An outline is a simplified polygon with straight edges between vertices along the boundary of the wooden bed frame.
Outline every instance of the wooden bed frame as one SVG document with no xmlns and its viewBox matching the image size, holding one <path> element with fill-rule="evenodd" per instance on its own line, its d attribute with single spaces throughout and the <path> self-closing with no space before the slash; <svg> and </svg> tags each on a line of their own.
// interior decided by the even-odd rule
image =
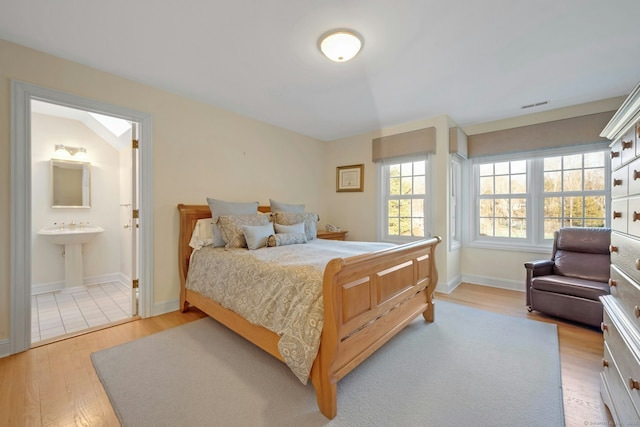
<svg viewBox="0 0 640 427">
<path fill-rule="evenodd" d="M 337 414 L 336 383 L 401 330 L 421 313 L 426 321 L 434 322 L 434 308 L 433 295 L 437 282 L 437 273 L 435 265 L 435 249 L 441 238 L 436 237 L 429 239 L 352 257 L 334 259 L 327 264 L 323 278 L 324 323 L 318 355 L 313 363 L 310 378 L 315 388 L 319 410 L 330 420 Z M 179 249 L 179 268 L 181 285 L 180 298 L 182 311 L 186 311 L 191 304 L 283 362 L 277 348 L 279 336 L 266 328 L 252 324 L 239 315 L 197 292 L 185 288 L 192 248 L 188 245 L 197 219 L 212 217 L 208 205 L 189 205 L 179 204 L 180 222 Z M 260 212 L 269 212 L 269 207 L 260 206 Z"/>
</svg>

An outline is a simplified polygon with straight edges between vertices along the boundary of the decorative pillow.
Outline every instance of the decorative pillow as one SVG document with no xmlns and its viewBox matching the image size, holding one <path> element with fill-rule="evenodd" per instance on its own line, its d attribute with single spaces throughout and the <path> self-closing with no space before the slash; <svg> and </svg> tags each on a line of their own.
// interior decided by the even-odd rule
<svg viewBox="0 0 640 427">
<path fill-rule="evenodd" d="M 289 225 L 297 224 L 304 221 L 305 227 L 305 233 L 308 241 L 316 238 L 317 232 L 318 215 L 316 213 L 304 212 L 300 213 L 288 212 L 276 212 L 276 224 Z"/>
<path fill-rule="evenodd" d="M 214 239 L 213 236 L 213 222 L 212 218 L 205 218 L 197 221 L 192 234 L 189 246 L 196 250 L 209 245 L 213 244 Z"/>
<path fill-rule="evenodd" d="M 269 222 L 264 225 L 243 225 L 243 231 L 248 249 L 253 250 L 267 246 L 267 240 L 270 235 L 275 233 L 273 222 Z"/>
<path fill-rule="evenodd" d="M 304 204 L 289 204 L 278 202 L 272 199 L 269 199 L 270 203 L 270 207 L 272 212 L 296 212 L 300 213 L 304 212 L 305 206 Z"/>
<path fill-rule="evenodd" d="M 280 234 L 275 234 L 268 237 L 267 246 L 271 247 L 287 245 L 296 244 L 307 243 L 307 236 L 303 233 L 282 233 Z"/>
<path fill-rule="evenodd" d="M 278 233 L 305 233 L 305 226 L 304 222 L 299 222 L 301 223 L 290 225 L 285 225 L 276 223 L 275 226 L 275 232 Z"/>
<path fill-rule="evenodd" d="M 251 215 L 220 216 L 218 220 L 219 228 L 223 236 L 226 248 L 240 248 L 247 247 L 247 243 L 244 235 L 244 231 L 243 227 L 246 225 L 264 225 L 269 224 L 268 217 L 257 214 Z"/>
<path fill-rule="evenodd" d="M 248 215 L 257 213 L 258 206 L 258 202 L 249 202 L 245 203 L 239 202 L 229 202 L 210 198 L 206 198 L 212 214 L 213 226 L 214 247 L 220 247 L 225 246 L 224 238 L 218 226 L 218 218 L 223 215 L 227 216 L 236 215 Z"/>
</svg>

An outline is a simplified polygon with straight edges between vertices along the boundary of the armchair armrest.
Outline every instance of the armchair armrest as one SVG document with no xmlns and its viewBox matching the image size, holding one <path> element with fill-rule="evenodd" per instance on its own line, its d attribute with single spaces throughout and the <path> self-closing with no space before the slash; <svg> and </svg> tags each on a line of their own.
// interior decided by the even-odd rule
<svg viewBox="0 0 640 427">
<path fill-rule="evenodd" d="M 527 274 L 531 273 L 532 277 L 536 277 L 536 276 L 553 274 L 554 261 L 550 260 L 537 260 L 533 261 L 527 262 L 524 265 L 527 270 Z"/>
<path fill-rule="evenodd" d="M 553 274 L 554 261 L 550 260 L 537 260 L 533 261 L 527 262 L 524 265 L 526 269 L 526 304 L 530 312 L 531 310 L 531 302 L 530 291 L 531 281 L 533 277 Z"/>
</svg>

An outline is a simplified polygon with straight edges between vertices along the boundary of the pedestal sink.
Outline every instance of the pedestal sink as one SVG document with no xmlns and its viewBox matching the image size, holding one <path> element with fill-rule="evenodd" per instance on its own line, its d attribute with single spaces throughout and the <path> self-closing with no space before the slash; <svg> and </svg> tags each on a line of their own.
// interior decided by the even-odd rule
<svg viewBox="0 0 640 427">
<path fill-rule="evenodd" d="M 38 234 L 44 237 L 53 243 L 65 246 L 65 286 L 62 292 L 72 292 L 80 290 L 84 288 L 83 277 L 82 244 L 87 243 L 96 236 L 104 231 L 103 227 L 92 225 L 85 225 L 72 228 L 68 227 L 52 226 L 41 229 Z"/>
</svg>

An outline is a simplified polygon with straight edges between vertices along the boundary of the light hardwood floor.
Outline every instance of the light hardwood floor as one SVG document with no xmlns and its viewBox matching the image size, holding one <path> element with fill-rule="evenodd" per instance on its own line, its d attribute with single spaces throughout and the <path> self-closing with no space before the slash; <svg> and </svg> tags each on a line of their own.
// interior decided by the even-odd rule
<svg viewBox="0 0 640 427">
<path fill-rule="evenodd" d="M 0 426 L 119 426 L 118 421 L 93 367 L 90 357 L 90 353 L 136 339 L 198 319 L 204 316 L 201 312 L 194 310 L 186 313 L 175 312 L 146 319 L 137 320 L 35 348 L 19 354 L 0 359 Z M 527 313 L 524 307 L 524 293 L 466 284 L 462 284 L 449 295 L 437 294 L 437 298 L 503 314 L 554 323 L 558 324 L 560 348 L 566 426 L 604 425 L 613 424 L 600 398 L 599 391 L 599 378 L 603 349 L 602 334 L 597 330 L 552 319 L 538 313 Z M 526 384 L 520 384 L 514 378 L 514 386 L 526 387 Z M 139 357 L 155 357 L 158 355 L 140 355 Z"/>
</svg>

